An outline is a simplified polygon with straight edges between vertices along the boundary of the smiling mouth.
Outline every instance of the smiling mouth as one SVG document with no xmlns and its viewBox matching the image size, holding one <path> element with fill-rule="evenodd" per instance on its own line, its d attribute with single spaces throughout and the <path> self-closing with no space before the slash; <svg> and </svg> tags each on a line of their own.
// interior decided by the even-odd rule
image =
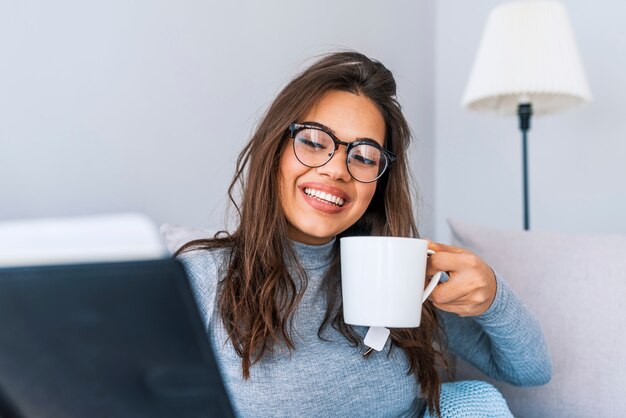
<svg viewBox="0 0 626 418">
<path fill-rule="evenodd" d="M 345 203 L 345 200 L 337 196 L 311 188 L 305 188 L 304 193 L 312 197 L 321 202 L 336 206 L 342 207 Z"/>
</svg>

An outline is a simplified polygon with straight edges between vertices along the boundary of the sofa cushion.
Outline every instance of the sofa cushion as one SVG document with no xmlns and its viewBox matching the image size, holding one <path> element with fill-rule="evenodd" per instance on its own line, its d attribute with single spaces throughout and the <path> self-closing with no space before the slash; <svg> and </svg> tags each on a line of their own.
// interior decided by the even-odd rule
<svg viewBox="0 0 626 418">
<path fill-rule="evenodd" d="M 173 254 L 185 244 L 188 242 L 199 239 L 203 239 L 212 238 L 217 231 L 209 228 L 200 228 L 188 227 L 166 223 L 161 225 L 160 231 L 167 247 L 170 253 Z"/>
<path fill-rule="evenodd" d="M 546 336 L 551 353 L 553 370 L 552 380 L 545 386 L 533 388 L 518 388 L 488 379 L 466 363 L 458 361 L 456 373 L 457 379 L 485 379 L 500 389 L 516 417 L 551 417 L 622 416 L 626 415 L 626 332 L 623 325 L 626 320 L 626 235 L 601 235 L 554 233 L 549 232 L 502 230 L 469 224 L 455 220 L 447 220 L 451 230 L 452 244 L 475 252 L 508 282 L 511 287 L 537 316 Z"/>
</svg>

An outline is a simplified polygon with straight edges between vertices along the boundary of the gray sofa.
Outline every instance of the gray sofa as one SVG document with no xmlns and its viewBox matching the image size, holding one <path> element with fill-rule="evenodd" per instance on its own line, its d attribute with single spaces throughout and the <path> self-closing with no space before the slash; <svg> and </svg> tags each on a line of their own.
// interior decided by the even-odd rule
<svg viewBox="0 0 626 418">
<path fill-rule="evenodd" d="M 491 380 L 463 361 L 457 360 L 455 376 L 458 380 L 486 380 L 495 385 L 503 394 L 516 417 L 626 417 L 626 332 L 623 325 L 626 320 L 626 235 L 592 235 L 506 230 L 473 225 L 456 220 L 449 220 L 451 244 L 466 248 L 478 254 L 502 276 L 537 316 L 545 332 L 552 356 L 553 376 L 549 384 L 534 388 L 519 388 Z M 164 225 L 161 230 L 171 251 L 191 239 L 211 236 L 211 231 Z"/>
<path fill-rule="evenodd" d="M 601 235 L 556 233 L 533 231 L 509 231 L 468 224 L 457 220 L 448 220 L 451 232 L 452 244 L 471 250 L 488 262 L 507 282 L 537 316 L 544 330 L 552 356 L 553 378 L 547 385 L 534 388 L 519 388 L 490 380 L 462 361 L 457 362 L 456 379 L 487 379 L 502 392 L 515 417 L 626 417 L 626 282 L 626 235 Z"/>
</svg>

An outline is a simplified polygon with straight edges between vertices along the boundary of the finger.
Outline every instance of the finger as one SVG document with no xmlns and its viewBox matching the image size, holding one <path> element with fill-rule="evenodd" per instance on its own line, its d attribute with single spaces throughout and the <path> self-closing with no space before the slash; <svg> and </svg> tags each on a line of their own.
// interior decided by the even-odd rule
<svg viewBox="0 0 626 418">
<path fill-rule="evenodd" d="M 428 246 L 428 248 L 432 250 L 437 252 L 440 251 L 448 252 L 458 254 L 467 253 L 468 251 L 461 248 L 448 245 L 440 243 L 429 241 Z"/>
<path fill-rule="evenodd" d="M 449 280 L 449 275 L 445 272 L 441 272 L 441 275 L 437 283 L 437 287 Z M 434 275 L 433 276 L 427 277 L 426 278 L 424 282 L 424 289 L 426 289 L 430 284 L 432 280 Z"/>
<path fill-rule="evenodd" d="M 427 267 L 426 271 L 428 276 L 433 276 L 437 271 L 453 272 L 457 272 L 467 268 L 472 265 L 474 256 L 466 253 L 459 254 L 448 252 L 438 252 L 429 256 L 427 262 Z"/>
<path fill-rule="evenodd" d="M 453 283 L 445 283 L 435 287 L 435 288 L 429 297 L 429 299 L 435 303 L 440 304 L 450 305 L 467 303 L 467 299 L 472 293 L 465 287 L 456 285 Z"/>
</svg>

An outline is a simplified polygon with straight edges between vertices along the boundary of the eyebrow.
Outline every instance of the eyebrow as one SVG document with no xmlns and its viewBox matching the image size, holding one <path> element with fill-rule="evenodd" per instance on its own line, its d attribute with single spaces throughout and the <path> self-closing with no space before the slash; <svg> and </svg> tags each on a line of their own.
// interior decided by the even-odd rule
<svg viewBox="0 0 626 418">
<path fill-rule="evenodd" d="M 318 122 L 312 121 L 305 121 L 301 123 L 303 125 L 307 125 L 317 127 L 322 129 L 331 133 L 337 137 L 336 133 L 330 128 Z M 374 139 L 366 137 L 357 137 L 351 142 L 364 141 L 371 142 L 379 146 L 384 146 Z"/>
</svg>

